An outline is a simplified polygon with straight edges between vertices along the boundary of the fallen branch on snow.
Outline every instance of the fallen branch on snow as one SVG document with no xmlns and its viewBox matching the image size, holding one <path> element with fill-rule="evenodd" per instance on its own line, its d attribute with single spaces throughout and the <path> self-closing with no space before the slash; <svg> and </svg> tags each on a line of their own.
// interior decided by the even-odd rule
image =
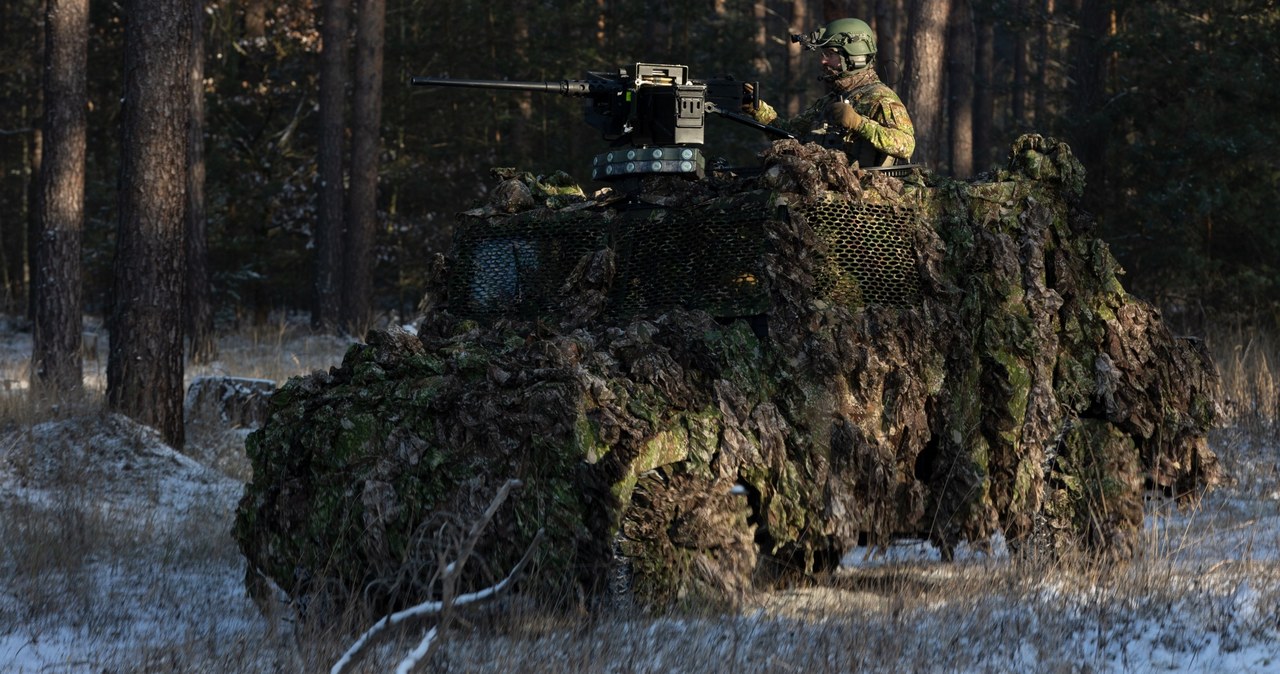
<svg viewBox="0 0 1280 674">
<path fill-rule="evenodd" d="M 494 598 L 507 591 L 530 561 L 544 535 L 544 530 L 540 529 L 521 558 L 506 577 L 496 584 L 478 591 L 456 596 L 456 582 L 461 570 L 473 552 L 481 534 L 512 489 L 521 487 L 523 483 L 513 478 L 505 483 L 487 509 L 475 523 L 459 549 L 457 558 L 446 565 L 441 575 L 442 595 L 440 600 L 426 602 L 386 616 L 362 634 L 331 668 L 330 674 L 341 674 L 374 638 L 388 628 L 412 619 L 442 614 L 455 606 L 463 606 Z M 407 674 L 420 661 L 428 655 L 439 629 L 438 625 L 431 628 L 416 647 L 401 661 L 396 670 L 397 674 Z"/>
</svg>

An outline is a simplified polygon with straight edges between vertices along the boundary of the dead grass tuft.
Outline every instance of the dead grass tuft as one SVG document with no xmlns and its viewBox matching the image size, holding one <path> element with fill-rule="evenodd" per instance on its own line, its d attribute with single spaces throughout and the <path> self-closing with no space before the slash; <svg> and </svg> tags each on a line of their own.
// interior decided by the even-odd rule
<svg viewBox="0 0 1280 674">
<path fill-rule="evenodd" d="M 1227 424 L 1242 428 L 1250 437 L 1270 442 L 1280 439 L 1280 345 L 1272 335 L 1252 329 L 1224 330 L 1207 338 L 1211 354 L 1219 368 L 1222 380 L 1224 410 Z"/>
</svg>

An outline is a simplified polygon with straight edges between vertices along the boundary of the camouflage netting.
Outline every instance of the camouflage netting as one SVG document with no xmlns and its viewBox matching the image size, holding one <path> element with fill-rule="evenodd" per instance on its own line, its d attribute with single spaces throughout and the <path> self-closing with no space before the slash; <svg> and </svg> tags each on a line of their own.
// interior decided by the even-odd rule
<svg viewBox="0 0 1280 674">
<path fill-rule="evenodd" d="M 1204 440 L 1215 414 L 1216 372 L 1196 342 L 1173 337 L 1150 306 L 1124 293 L 1116 263 L 1077 204 L 1084 172 L 1064 144 L 1030 135 L 1014 145 L 1007 170 L 967 183 L 915 175 L 902 180 L 849 168 L 841 154 L 782 140 L 764 154 L 766 170 L 758 177 L 689 183 L 654 179 L 642 194 L 666 207 L 641 211 L 556 191 L 529 176 L 508 175 L 494 202 L 466 216 L 507 236 L 513 228 L 587 222 L 598 229 L 593 246 L 551 246 L 573 257 L 562 283 L 540 290 L 531 315 L 463 314 L 471 291 L 455 277 L 468 262 L 457 256 L 417 334 L 375 331 L 330 372 L 293 379 L 273 396 L 269 421 L 247 441 L 254 468 L 234 528 L 253 577 L 267 576 L 293 597 L 357 591 L 385 606 L 420 600 L 437 560 L 427 548 L 444 520 L 473 520 L 509 477 L 526 483 L 498 512 L 465 582 L 488 585 L 513 565 L 540 527 L 548 533 L 526 587 L 568 600 L 624 591 L 644 602 L 733 595 L 777 569 L 829 570 L 851 546 L 907 535 L 930 539 L 947 554 L 963 541 L 980 543 L 1000 532 L 1016 546 L 1080 548 L 1124 556 L 1134 551 L 1146 488 L 1191 497 L 1218 477 L 1217 461 Z M 736 257 L 726 278 L 766 297 L 763 317 L 733 318 L 679 305 L 629 304 L 625 287 L 646 287 L 683 272 L 672 266 L 636 270 L 617 243 L 667 221 L 712 202 L 721 213 L 750 208 L 742 219 L 759 250 L 754 259 Z M 714 242 L 687 240 L 680 248 L 704 257 Z"/>
</svg>

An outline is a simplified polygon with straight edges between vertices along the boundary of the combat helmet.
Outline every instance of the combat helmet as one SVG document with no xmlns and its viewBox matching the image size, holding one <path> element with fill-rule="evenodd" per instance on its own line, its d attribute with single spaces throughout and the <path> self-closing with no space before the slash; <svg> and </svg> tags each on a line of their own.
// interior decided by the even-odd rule
<svg viewBox="0 0 1280 674">
<path fill-rule="evenodd" d="M 792 42 L 798 42 L 808 50 L 835 49 L 843 55 L 846 68 L 852 70 L 859 70 L 871 64 L 877 51 L 874 32 L 866 22 L 859 19 L 846 18 L 833 21 L 824 27 L 807 35 L 792 35 Z"/>
</svg>

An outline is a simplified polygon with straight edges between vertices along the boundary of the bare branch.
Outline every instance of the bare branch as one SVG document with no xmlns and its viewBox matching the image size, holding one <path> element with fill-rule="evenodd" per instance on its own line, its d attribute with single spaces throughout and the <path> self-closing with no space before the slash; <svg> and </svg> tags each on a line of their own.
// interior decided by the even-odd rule
<svg viewBox="0 0 1280 674">
<path fill-rule="evenodd" d="M 447 578 L 456 574 L 469 558 L 473 552 L 483 530 L 493 518 L 497 511 L 512 490 L 523 486 L 523 481 L 516 479 L 509 479 L 500 489 L 489 506 L 479 519 L 474 523 L 468 536 L 459 552 L 457 559 L 451 567 L 447 567 L 443 575 Z"/>
<path fill-rule="evenodd" d="M 487 509 L 473 525 L 455 560 L 445 564 L 441 574 L 442 586 L 442 599 L 438 601 L 429 601 L 386 616 L 362 634 L 331 668 L 330 674 L 340 674 L 349 666 L 372 639 L 388 628 L 412 619 L 437 615 L 454 606 L 464 606 L 493 598 L 508 590 L 531 560 L 545 533 L 543 529 L 539 530 L 521 558 L 505 578 L 496 584 L 478 591 L 461 595 L 454 595 L 454 584 L 457 576 L 474 550 L 480 535 L 512 490 L 523 486 L 520 480 L 512 479 L 505 483 Z M 397 672 L 407 672 L 420 660 L 428 654 L 438 632 L 438 627 L 433 627 L 414 650 L 401 662 Z"/>
</svg>

